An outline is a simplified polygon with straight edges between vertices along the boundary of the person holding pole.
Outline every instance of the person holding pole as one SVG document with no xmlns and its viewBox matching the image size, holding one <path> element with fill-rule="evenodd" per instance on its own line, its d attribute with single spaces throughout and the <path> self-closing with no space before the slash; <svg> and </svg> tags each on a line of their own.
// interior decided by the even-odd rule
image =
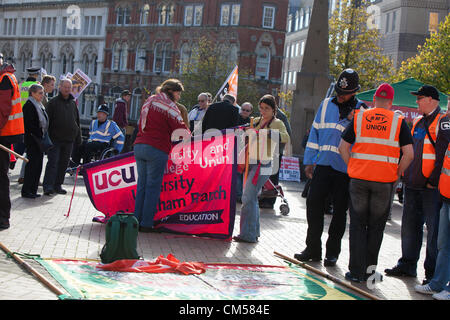
<svg viewBox="0 0 450 320">
<path fill-rule="evenodd" d="M 24 129 L 24 124 L 21 101 L 19 85 L 14 75 L 15 69 L 13 65 L 4 63 L 2 53 L 0 53 L 0 144 L 9 146 L 15 143 L 23 143 Z M 0 230 L 8 229 L 10 226 L 9 222 L 11 206 L 8 174 L 10 158 L 10 154 L 2 148 L 0 152 Z"/>
</svg>

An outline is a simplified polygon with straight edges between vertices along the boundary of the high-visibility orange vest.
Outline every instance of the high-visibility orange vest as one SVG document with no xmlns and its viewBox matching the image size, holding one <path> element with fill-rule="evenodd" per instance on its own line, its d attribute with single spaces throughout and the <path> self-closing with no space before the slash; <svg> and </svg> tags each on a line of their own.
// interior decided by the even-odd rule
<svg viewBox="0 0 450 320">
<path fill-rule="evenodd" d="M 13 92 L 11 104 L 12 104 L 12 108 L 7 122 L 4 127 L 0 131 L 0 136 L 10 136 L 24 134 L 24 125 L 22 107 L 21 102 L 21 98 L 19 86 L 15 76 L 10 73 L 5 73 L 0 76 L 0 84 L 5 76 L 9 77 L 11 83 L 13 87 Z"/>
<path fill-rule="evenodd" d="M 447 198 L 450 198 L 450 143 L 449 145 L 444 158 L 443 165 L 440 177 L 439 183 L 439 187 L 440 194 Z"/>
<path fill-rule="evenodd" d="M 357 112 L 354 118 L 355 144 L 352 147 L 350 159 L 348 165 L 348 175 L 352 178 L 370 181 L 388 183 L 396 181 L 399 178 L 397 173 L 400 154 L 400 149 L 399 138 L 401 125 L 403 117 L 398 114 L 386 109 L 380 108 L 373 108 L 366 110 L 361 110 Z"/>
<path fill-rule="evenodd" d="M 436 156 L 435 153 L 435 149 L 426 133 L 424 140 L 422 155 L 422 172 L 425 178 L 429 178 L 434 168 Z M 446 114 L 438 114 L 428 128 L 430 134 L 434 142 L 436 142 L 437 137 L 439 129 L 439 120 Z M 419 116 L 413 120 L 413 126 L 411 132 L 412 135 L 414 135 L 414 131 L 417 124 L 422 118 L 424 116 Z"/>
</svg>

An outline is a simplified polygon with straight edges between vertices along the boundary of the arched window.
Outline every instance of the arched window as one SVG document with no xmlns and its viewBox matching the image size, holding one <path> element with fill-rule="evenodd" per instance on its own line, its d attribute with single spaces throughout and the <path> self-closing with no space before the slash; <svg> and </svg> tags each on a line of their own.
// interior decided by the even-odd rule
<svg viewBox="0 0 450 320">
<path fill-rule="evenodd" d="M 67 72 L 68 71 L 67 66 L 67 60 L 66 55 L 63 55 L 62 58 L 62 73 L 64 76 Z"/>
<path fill-rule="evenodd" d="M 123 71 L 126 70 L 127 70 L 128 52 L 128 45 L 127 43 L 123 43 L 121 48 L 120 59 L 120 66 L 119 70 Z"/>
<path fill-rule="evenodd" d="M 162 71 L 163 57 L 163 43 L 157 43 L 154 50 L 154 54 L 153 71 L 157 73 Z"/>
<path fill-rule="evenodd" d="M 93 55 L 92 61 L 93 69 L 93 75 L 96 76 L 97 76 L 97 70 L 98 66 L 97 62 L 98 58 L 97 55 Z"/>
<path fill-rule="evenodd" d="M 140 46 L 138 46 L 136 50 L 135 65 L 135 71 L 144 71 L 147 59 L 146 54 L 146 50 Z"/>
<path fill-rule="evenodd" d="M 87 54 L 84 54 L 83 57 L 83 70 L 85 74 L 89 75 L 90 71 L 90 67 L 89 58 Z"/>
<path fill-rule="evenodd" d="M 148 24 L 148 20 L 150 8 L 151 7 L 147 4 L 145 4 L 142 8 L 140 12 L 140 23 L 141 25 L 145 25 Z"/>
<path fill-rule="evenodd" d="M 265 80 L 269 79 L 270 57 L 270 52 L 269 48 L 265 47 L 262 47 L 257 50 L 256 68 L 255 73 L 256 78 L 267 79 Z"/>
<path fill-rule="evenodd" d="M 163 56 L 163 72 L 170 72 L 170 71 L 172 64 L 172 44 L 170 43 L 166 43 L 164 47 Z"/>
<path fill-rule="evenodd" d="M 190 62 L 191 55 L 192 53 L 190 45 L 188 43 L 184 43 L 181 47 L 180 54 L 180 73 L 186 72 L 188 71 L 187 69 L 188 65 Z"/>
<path fill-rule="evenodd" d="M 119 70 L 120 58 L 120 54 L 121 50 L 120 45 L 118 42 L 116 42 L 113 47 L 112 54 L 112 60 L 111 69 L 114 70 Z"/>
<path fill-rule="evenodd" d="M 229 60 L 230 67 L 234 68 L 234 66 L 238 64 L 238 47 L 236 44 L 232 44 L 230 47 Z"/>
</svg>

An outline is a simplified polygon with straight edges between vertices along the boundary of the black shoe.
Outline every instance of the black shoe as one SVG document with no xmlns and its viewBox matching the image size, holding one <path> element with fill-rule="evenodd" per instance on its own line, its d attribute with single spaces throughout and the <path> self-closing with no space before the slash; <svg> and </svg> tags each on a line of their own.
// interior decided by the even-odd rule
<svg viewBox="0 0 450 320">
<path fill-rule="evenodd" d="M 426 285 L 427 284 L 431 282 L 429 281 L 432 281 L 427 278 L 426 278 L 422 281 L 422 285 Z"/>
<path fill-rule="evenodd" d="M 44 191 L 44 195 L 50 196 L 55 193 L 53 190 L 46 190 L 48 191 Z"/>
<path fill-rule="evenodd" d="M 242 238 L 238 236 L 234 236 L 233 239 L 233 240 L 237 242 L 252 243 L 257 243 L 255 242 L 249 241 Z"/>
<path fill-rule="evenodd" d="M 321 261 L 321 254 L 313 254 L 305 250 L 303 252 L 299 254 L 295 254 L 294 257 L 296 259 L 303 262 L 308 261 Z"/>
<path fill-rule="evenodd" d="M 384 272 L 389 276 L 393 276 L 402 277 L 400 276 L 409 277 L 416 277 L 417 275 L 418 274 L 409 273 L 402 270 L 400 266 L 396 265 L 396 266 L 390 269 L 385 269 Z"/>
<path fill-rule="evenodd" d="M 21 197 L 31 199 L 35 199 L 36 197 L 37 196 L 31 193 L 23 193 L 22 192 Z"/>
<path fill-rule="evenodd" d="M 55 189 L 55 193 L 65 195 L 63 194 L 67 194 L 67 191 L 61 188 L 57 188 L 59 189 Z"/>
<path fill-rule="evenodd" d="M 345 275 L 345 279 L 353 282 L 359 283 L 365 280 L 361 277 L 355 275 L 350 272 L 347 272 Z"/>
<path fill-rule="evenodd" d="M 237 203 L 241 203 L 242 205 L 242 198 L 240 197 L 239 196 L 236 200 Z"/>
<path fill-rule="evenodd" d="M 332 267 L 336 266 L 337 261 L 338 259 L 338 257 L 326 257 L 324 261 L 324 266 L 328 267 Z"/>
<path fill-rule="evenodd" d="M 41 194 L 36 194 L 38 193 L 34 194 L 33 194 L 35 198 L 41 197 Z"/>
<path fill-rule="evenodd" d="M 139 226 L 139 232 L 148 233 L 161 233 L 161 230 L 153 228 L 154 227 L 147 227 Z"/>
<path fill-rule="evenodd" d="M 10 224 L 8 223 L 0 223 L 0 230 L 5 230 L 9 228 L 10 226 Z"/>
</svg>

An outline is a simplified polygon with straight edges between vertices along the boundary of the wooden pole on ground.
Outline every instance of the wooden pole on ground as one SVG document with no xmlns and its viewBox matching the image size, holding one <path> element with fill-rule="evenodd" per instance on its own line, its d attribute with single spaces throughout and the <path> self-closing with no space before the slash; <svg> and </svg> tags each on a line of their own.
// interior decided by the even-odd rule
<svg viewBox="0 0 450 320">
<path fill-rule="evenodd" d="M 0 248 L 6 253 L 14 258 L 16 262 L 17 262 L 22 266 L 28 271 L 31 273 L 41 282 L 54 293 L 58 296 L 64 295 L 65 293 L 55 286 L 48 280 L 36 270 L 26 262 L 18 256 L 16 255 L 0 242 Z"/>
<path fill-rule="evenodd" d="M 22 160 L 26 162 L 30 162 L 29 161 L 28 159 L 24 157 L 12 150 L 8 148 L 1 144 L 0 143 L 0 148 L 9 153 L 14 155 L 16 158 L 20 158 Z"/>
<path fill-rule="evenodd" d="M 275 251 L 274 250 L 274 254 L 279 257 L 283 258 L 285 260 L 301 266 L 302 267 L 306 269 L 322 276 L 338 284 L 346 287 L 364 296 L 373 300 L 383 300 L 378 297 L 369 293 L 366 291 L 352 285 L 333 276 L 325 272 L 319 270 L 305 263 L 289 257 Z"/>
</svg>

